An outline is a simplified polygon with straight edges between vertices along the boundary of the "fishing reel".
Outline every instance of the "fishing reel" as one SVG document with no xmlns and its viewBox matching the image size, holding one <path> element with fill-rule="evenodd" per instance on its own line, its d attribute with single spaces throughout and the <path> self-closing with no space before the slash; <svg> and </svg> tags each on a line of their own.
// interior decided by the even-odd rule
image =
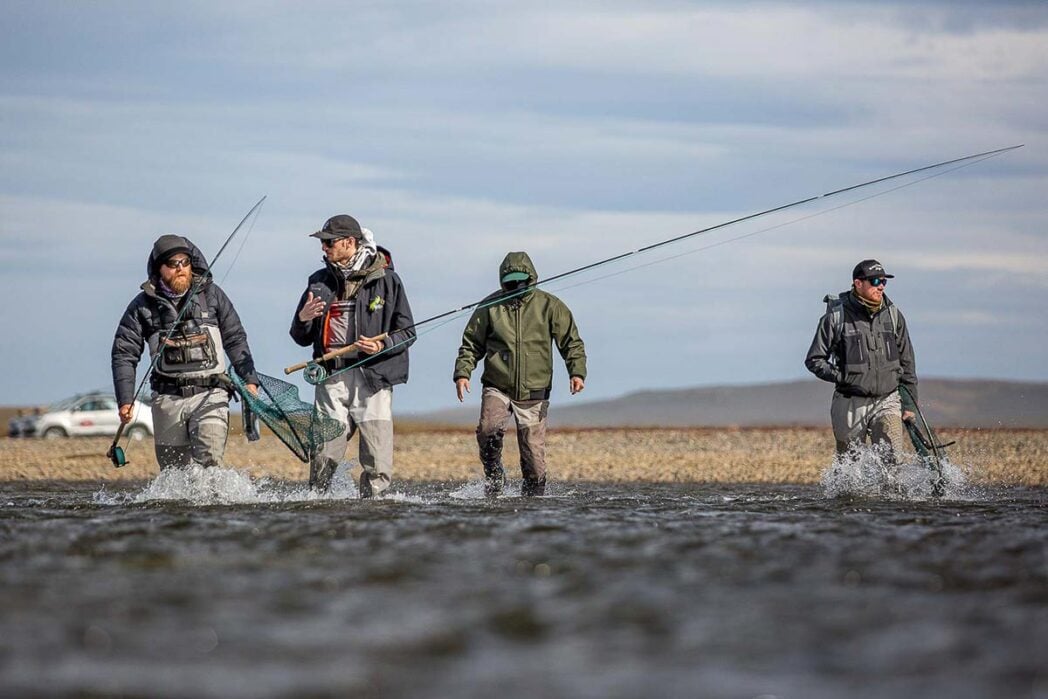
<svg viewBox="0 0 1048 699">
<path fill-rule="evenodd" d="M 322 365 L 316 362 L 309 362 L 303 371 L 303 375 L 308 384 L 316 385 L 322 382 L 328 378 L 329 374 L 326 368 Z"/>
</svg>

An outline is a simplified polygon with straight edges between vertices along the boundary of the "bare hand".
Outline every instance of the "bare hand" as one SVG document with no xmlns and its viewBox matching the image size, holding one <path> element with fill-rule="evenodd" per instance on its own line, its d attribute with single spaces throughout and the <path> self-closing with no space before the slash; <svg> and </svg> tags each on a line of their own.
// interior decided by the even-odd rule
<svg viewBox="0 0 1048 699">
<path fill-rule="evenodd" d="M 120 406 L 118 411 L 120 420 L 122 424 L 127 424 L 131 422 L 133 417 L 133 404 L 125 404 Z"/>
<path fill-rule="evenodd" d="M 902 422 L 911 422 L 915 420 L 916 416 L 914 412 L 910 411 L 902 411 Z"/>
<path fill-rule="evenodd" d="M 470 381 L 466 378 L 460 378 L 455 381 L 458 400 L 463 403 L 465 393 L 470 393 Z"/>
<path fill-rule="evenodd" d="M 257 397 L 258 395 L 258 386 L 255 384 L 246 384 L 246 389 L 252 396 Z"/>
<path fill-rule="evenodd" d="M 315 297 L 313 293 L 309 292 L 306 300 L 298 314 L 299 320 L 304 323 L 309 322 L 323 314 L 325 305 L 324 301 L 318 297 Z"/>
<path fill-rule="evenodd" d="M 572 395 L 576 394 L 580 392 L 584 389 L 584 380 L 580 377 L 574 376 L 570 378 L 570 391 Z"/>
<path fill-rule="evenodd" d="M 358 349 L 366 354 L 371 355 L 378 353 L 383 349 L 384 345 L 383 341 L 364 336 L 360 336 L 358 340 L 354 343 Z"/>
</svg>

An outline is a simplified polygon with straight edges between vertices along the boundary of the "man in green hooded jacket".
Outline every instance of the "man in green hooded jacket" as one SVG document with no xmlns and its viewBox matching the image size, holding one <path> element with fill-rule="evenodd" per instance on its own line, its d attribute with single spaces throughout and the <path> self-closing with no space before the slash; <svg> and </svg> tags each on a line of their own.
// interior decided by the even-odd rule
<svg viewBox="0 0 1048 699">
<path fill-rule="evenodd" d="M 553 369 L 552 345 L 556 345 L 566 365 L 572 394 L 583 391 L 586 374 L 585 348 L 570 310 L 559 298 L 533 287 L 539 278 L 526 252 L 510 252 L 499 268 L 500 290 L 488 296 L 472 315 L 465 329 L 453 373 L 459 402 L 470 389 L 470 377 L 480 359 L 484 357 L 483 389 L 480 421 L 476 433 L 485 479 L 485 492 L 489 497 L 500 494 L 506 482 L 501 459 L 505 429 L 511 414 L 516 422 L 523 480 L 521 494 L 527 496 L 544 494 L 546 481 L 545 438 Z"/>
</svg>

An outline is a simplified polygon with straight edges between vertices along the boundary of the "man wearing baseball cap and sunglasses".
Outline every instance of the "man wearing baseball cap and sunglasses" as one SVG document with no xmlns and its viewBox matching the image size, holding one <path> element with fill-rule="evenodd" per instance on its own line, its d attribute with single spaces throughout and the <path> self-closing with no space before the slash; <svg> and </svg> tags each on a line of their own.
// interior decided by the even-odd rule
<svg viewBox="0 0 1048 699">
<path fill-rule="evenodd" d="M 371 498 L 389 489 L 393 466 L 393 446 L 392 387 L 408 381 L 408 348 L 415 340 L 414 322 L 404 285 L 392 266 L 391 255 L 375 242 L 373 233 L 351 216 L 342 214 L 329 218 L 321 229 L 309 235 L 319 240 L 324 257 L 324 266 L 309 277 L 307 287 L 297 304 L 289 335 L 302 347 L 312 346 L 314 359 L 334 350 L 350 350 L 341 356 L 321 363 L 330 375 L 315 387 L 315 405 L 318 412 L 347 426 L 342 435 L 326 443 L 311 463 L 309 485 L 318 492 L 329 492 L 336 469 L 345 457 L 348 442 L 356 432 L 360 435 L 358 456 L 362 471 L 359 478 L 360 498 Z"/>
<path fill-rule="evenodd" d="M 831 404 L 831 419 L 838 454 L 847 452 L 852 445 L 870 440 L 890 445 L 893 455 L 903 448 L 903 421 L 914 418 L 912 410 L 903 408 L 898 386 L 905 386 L 915 403 L 917 399 L 917 380 L 914 354 L 905 318 L 884 292 L 889 279 L 893 278 L 876 259 L 866 259 L 857 264 L 853 271 L 851 289 L 836 296 L 826 296 L 827 310 L 820 321 L 804 364 L 819 379 L 834 383 L 836 387 Z"/>
</svg>

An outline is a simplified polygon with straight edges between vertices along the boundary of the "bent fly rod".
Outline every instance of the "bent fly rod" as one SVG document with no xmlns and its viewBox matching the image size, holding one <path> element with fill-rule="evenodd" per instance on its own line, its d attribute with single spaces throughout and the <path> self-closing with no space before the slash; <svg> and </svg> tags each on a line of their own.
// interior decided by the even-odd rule
<svg viewBox="0 0 1048 699">
<path fill-rule="evenodd" d="M 991 158 L 1022 147 L 1023 143 L 935 163 L 892 174 L 809 197 L 746 215 L 688 233 L 662 240 L 634 250 L 622 253 L 566 271 L 553 276 L 538 280 L 522 289 L 496 295 L 432 316 L 397 331 L 408 331 L 467 310 L 495 305 L 525 293 L 531 289 L 615 262 L 639 255 L 676 243 L 721 229 L 820 200 L 833 197 L 877 184 L 944 167 Z M 321 357 L 308 362 L 294 365 L 284 370 L 287 375 L 305 367 L 307 381 L 312 384 L 319 383 L 330 376 L 320 363 Z M 387 352 L 408 342 L 413 338 L 409 338 L 380 351 L 334 373 L 340 373 L 358 367 L 372 357 Z"/>
<path fill-rule="evenodd" d="M 212 277 L 214 265 L 233 239 L 249 219 L 259 210 L 266 198 L 264 195 L 247 213 L 238 224 L 208 264 L 208 271 L 206 275 L 192 284 L 172 327 L 158 345 L 158 350 L 153 356 L 149 367 L 143 376 L 132 399 L 132 419 L 135 405 L 147 379 L 155 367 L 160 355 L 159 348 L 165 344 L 171 338 L 185 313 L 190 307 L 195 296 L 200 290 L 208 277 Z M 106 454 L 115 467 L 120 468 L 128 463 L 124 449 L 118 445 L 127 424 L 121 421 L 116 434 Z"/>
</svg>

